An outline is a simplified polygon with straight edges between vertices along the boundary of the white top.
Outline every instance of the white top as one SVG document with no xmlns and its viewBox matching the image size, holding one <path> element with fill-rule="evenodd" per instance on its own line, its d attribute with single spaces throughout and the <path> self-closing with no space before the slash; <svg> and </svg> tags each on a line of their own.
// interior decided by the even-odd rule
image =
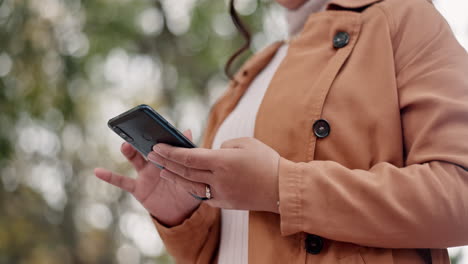
<svg viewBox="0 0 468 264">
<path fill-rule="evenodd" d="M 288 45 L 286 44 L 280 47 L 278 51 L 270 62 L 251 84 L 235 108 L 222 123 L 215 136 L 212 148 L 217 150 L 223 142 L 231 139 L 243 137 L 253 137 L 254 133 L 256 117 L 257 113 L 266 91 L 274 75 L 287 53 Z M 221 231 L 218 264 L 248 264 L 248 211 L 232 210 L 221 209 Z M 288 11 L 287 16 L 290 35 L 295 35 L 300 31 L 308 16 L 312 13 L 320 11 L 324 9 L 326 4 L 329 0 L 310 0 L 296 10 Z"/>
</svg>

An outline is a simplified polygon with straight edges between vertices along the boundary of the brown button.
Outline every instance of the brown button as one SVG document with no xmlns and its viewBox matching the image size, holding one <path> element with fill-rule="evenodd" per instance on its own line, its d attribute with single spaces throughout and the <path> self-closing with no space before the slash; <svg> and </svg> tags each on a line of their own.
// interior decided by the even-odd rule
<svg viewBox="0 0 468 264">
<path fill-rule="evenodd" d="M 319 138 L 323 138 L 327 137 L 330 133 L 330 127 L 329 122 L 323 119 L 319 119 L 314 123 L 313 128 L 314 134 Z"/>
</svg>

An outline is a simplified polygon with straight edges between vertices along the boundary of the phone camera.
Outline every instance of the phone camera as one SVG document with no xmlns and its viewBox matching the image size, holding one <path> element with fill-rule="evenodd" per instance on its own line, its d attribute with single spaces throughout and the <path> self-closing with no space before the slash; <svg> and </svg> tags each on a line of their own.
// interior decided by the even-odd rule
<svg viewBox="0 0 468 264">
<path fill-rule="evenodd" d="M 114 127 L 114 131 L 121 137 L 126 141 L 129 142 L 133 142 L 133 138 L 132 138 L 128 135 L 121 129 L 118 127 Z"/>
</svg>

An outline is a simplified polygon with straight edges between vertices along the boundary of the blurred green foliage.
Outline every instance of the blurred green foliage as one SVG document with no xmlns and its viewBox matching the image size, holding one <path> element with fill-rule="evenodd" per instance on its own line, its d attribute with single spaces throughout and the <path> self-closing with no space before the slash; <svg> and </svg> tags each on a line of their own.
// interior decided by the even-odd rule
<svg viewBox="0 0 468 264">
<path fill-rule="evenodd" d="M 463 264 L 462 261 L 464 257 L 463 251 L 461 250 L 459 251 L 455 254 L 450 256 L 450 260 L 452 264 Z"/>
<path fill-rule="evenodd" d="M 198 138 L 210 105 L 226 84 L 223 68 L 228 56 L 242 43 L 228 18 L 226 2 L 213 0 L 156 1 L 142 0 L 2 0 L 0 4 L 0 247 L 0 263 L 167 263 L 171 260 L 164 254 L 156 233 L 143 209 L 136 204 L 130 196 L 100 182 L 93 177 L 92 170 L 95 166 L 104 166 L 132 175 L 132 171 L 118 153 L 120 140 L 106 128 L 106 120 L 119 112 L 139 103 L 150 104 L 164 112 L 177 124 L 186 114 L 188 104 L 202 117 L 192 122 L 198 129 Z M 262 31 L 262 17 L 268 12 L 270 4 L 245 0 L 241 8 L 256 31 Z M 133 233 L 153 237 L 148 243 L 158 249 L 146 248 Z M 217 90 L 217 94 L 209 94 L 213 90 Z"/>
</svg>

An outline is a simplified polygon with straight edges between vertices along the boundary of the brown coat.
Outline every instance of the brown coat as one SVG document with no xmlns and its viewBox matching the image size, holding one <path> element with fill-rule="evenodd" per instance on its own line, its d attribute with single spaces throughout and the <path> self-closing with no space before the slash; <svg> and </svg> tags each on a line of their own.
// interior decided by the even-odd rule
<svg viewBox="0 0 468 264">
<path fill-rule="evenodd" d="M 302 33 L 290 42 L 289 51 L 269 86 L 257 116 L 255 137 L 276 150 L 281 156 L 279 175 L 280 214 L 251 211 L 249 221 L 249 263 L 424 263 L 424 256 L 431 257 L 434 264 L 449 263 L 446 247 L 468 244 L 468 57 L 466 51 L 458 44 L 446 22 L 429 2 L 424 0 L 334 0 L 329 5 L 327 11 L 312 15 L 308 20 Z M 180 263 L 215 263 L 220 233 L 220 211 L 203 204 L 183 225 L 168 229 L 155 223 L 168 251 Z M 203 146 L 210 149 L 215 134 L 221 123 L 233 109 L 253 79 L 269 62 L 281 43 L 276 43 L 248 60 L 210 113 Z M 309 254 L 305 251 L 307 234 L 314 234 L 324 238 L 324 246 L 319 254 Z M 324 118 L 330 126 L 330 134 L 324 138 L 317 138 L 313 130 L 314 122 Z M 334 48 L 332 41 L 337 32 L 347 32 L 351 38 L 344 48 Z M 433 250 L 417 250 L 413 248 L 429 248 Z"/>
</svg>

